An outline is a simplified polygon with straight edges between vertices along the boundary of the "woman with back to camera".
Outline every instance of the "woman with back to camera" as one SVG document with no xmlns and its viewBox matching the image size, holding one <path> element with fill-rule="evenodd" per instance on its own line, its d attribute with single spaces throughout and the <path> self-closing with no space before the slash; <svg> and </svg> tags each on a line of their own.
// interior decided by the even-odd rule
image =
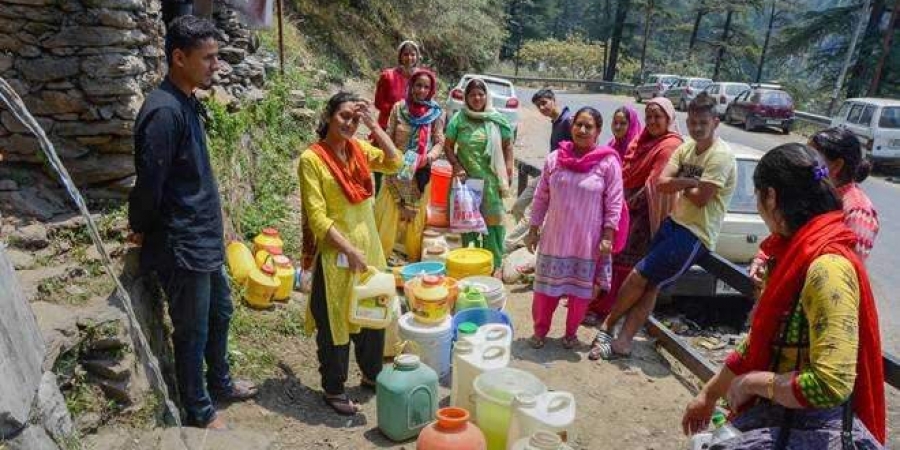
<svg viewBox="0 0 900 450">
<path fill-rule="evenodd" d="M 814 150 L 802 144 L 784 144 L 769 151 L 760 160 L 753 177 L 759 213 L 772 234 L 760 245 L 767 254 L 767 276 L 747 338 L 726 358 L 724 366 L 686 407 L 682 422 L 684 433 L 691 434 L 705 430 L 718 400 L 725 398 L 734 415 L 733 424 L 743 434 L 712 448 L 721 449 L 882 449 L 886 439 L 884 377 L 877 311 L 867 271 L 856 251 L 857 237 L 846 225 L 840 199 L 828 178 L 829 169 Z"/>
</svg>

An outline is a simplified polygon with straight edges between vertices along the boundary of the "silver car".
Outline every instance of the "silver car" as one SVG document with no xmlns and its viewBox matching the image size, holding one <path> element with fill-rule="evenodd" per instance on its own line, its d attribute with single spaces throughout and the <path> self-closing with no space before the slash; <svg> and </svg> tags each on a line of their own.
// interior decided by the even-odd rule
<svg viewBox="0 0 900 450">
<path fill-rule="evenodd" d="M 689 103 L 703 90 L 713 82 L 708 78 L 687 77 L 680 79 L 665 92 L 664 96 L 670 100 L 675 106 L 677 110 L 686 111 Z"/>
<path fill-rule="evenodd" d="M 466 84 L 473 78 L 478 78 L 484 81 L 490 91 L 492 103 L 495 109 L 506 117 L 513 129 L 514 137 L 517 135 L 517 128 L 519 121 L 519 111 L 520 103 L 516 95 L 515 87 L 511 81 L 505 79 L 475 74 L 465 74 L 454 88 L 450 90 L 446 104 L 448 123 L 450 118 L 464 107 L 464 89 Z"/>
<path fill-rule="evenodd" d="M 717 99 L 716 111 L 720 117 L 724 117 L 728 105 L 740 94 L 751 89 L 750 85 L 746 83 L 732 82 L 716 82 L 706 86 L 705 91 Z"/>
<path fill-rule="evenodd" d="M 650 74 L 645 83 L 636 87 L 634 93 L 635 101 L 639 103 L 645 99 L 650 99 L 664 95 L 667 90 L 680 78 L 678 75 L 666 74 Z"/>
</svg>

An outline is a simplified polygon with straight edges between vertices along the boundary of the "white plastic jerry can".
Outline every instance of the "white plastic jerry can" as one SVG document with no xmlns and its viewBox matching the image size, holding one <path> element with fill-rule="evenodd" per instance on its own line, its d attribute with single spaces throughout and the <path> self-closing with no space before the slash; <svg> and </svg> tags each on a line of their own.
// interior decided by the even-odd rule
<svg viewBox="0 0 900 450">
<path fill-rule="evenodd" d="M 488 371 L 508 366 L 510 358 L 509 349 L 502 345 L 493 345 L 484 343 L 476 344 L 467 340 L 461 340 L 456 343 L 453 353 L 450 405 L 463 408 L 469 411 L 475 411 L 473 382 L 481 374 Z"/>
<path fill-rule="evenodd" d="M 348 321 L 365 328 L 376 329 L 384 329 L 390 324 L 394 316 L 396 297 L 396 288 L 395 279 L 392 274 L 382 272 L 375 268 L 370 266 L 365 274 L 362 274 L 353 288 L 353 295 L 350 304 Z"/>
<path fill-rule="evenodd" d="M 507 442 L 513 443 L 530 436 L 540 430 L 550 431 L 558 435 L 563 443 L 574 441 L 576 410 L 575 398 L 570 392 L 554 391 L 535 396 L 524 394 L 517 395 L 513 402 L 513 410 Z"/>
</svg>

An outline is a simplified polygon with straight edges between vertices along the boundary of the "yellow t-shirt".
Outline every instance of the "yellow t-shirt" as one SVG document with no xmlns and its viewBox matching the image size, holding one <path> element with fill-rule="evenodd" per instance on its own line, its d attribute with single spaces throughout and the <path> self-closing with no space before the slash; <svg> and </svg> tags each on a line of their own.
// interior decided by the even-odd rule
<svg viewBox="0 0 900 450">
<path fill-rule="evenodd" d="M 673 220 L 691 231 L 710 251 L 714 250 L 723 221 L 736 184 L 736 160 L 727 143 L 717 137 L 712 146 L 701 154 L 697 155 L 695 141 L 689 140 L 680 145 L 672 155 L 668 163 L 669 167 L 676 169 L 679 177 L 695 177 L 701 182 L 707 182 L 718 186 L 719 190 L 704 207 L 699 207 L 684 196 L 680 196 L 671 215 Z"/>
</svg>

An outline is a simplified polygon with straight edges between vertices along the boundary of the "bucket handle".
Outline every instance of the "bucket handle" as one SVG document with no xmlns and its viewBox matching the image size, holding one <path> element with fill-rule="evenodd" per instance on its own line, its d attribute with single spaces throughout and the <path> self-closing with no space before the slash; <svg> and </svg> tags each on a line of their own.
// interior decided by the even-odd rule
<svg viewBox="0 0 900 450">
<path fill-rule="evenodd" d="M 486 348 L 482 354 L 482 357 L 485 359 L 491 360 L 499 358 L 503 356 L 506 352 L 503 346 L 496 345 L 494 346 L 490 346 Z"/>
<path fill-rule="evenodd" d="M 570 406 L 572 402 L 572 398 L 570 396 L 560 395 L 562 396 L 557 396 L 552 400 L 549 403 L 547 408 L 549 412 L 556 412 L 560 410 L 564 409 Z"/>
<path fill-rule="evenodd" d="M 506 337 L 508 333 L 508 328 L 503 328 L 497 327 L 499 328 L 494 328 L 488 331 L 485 336 L 487 341 L 496 341 L 502 339 Z"/>
</svg>

